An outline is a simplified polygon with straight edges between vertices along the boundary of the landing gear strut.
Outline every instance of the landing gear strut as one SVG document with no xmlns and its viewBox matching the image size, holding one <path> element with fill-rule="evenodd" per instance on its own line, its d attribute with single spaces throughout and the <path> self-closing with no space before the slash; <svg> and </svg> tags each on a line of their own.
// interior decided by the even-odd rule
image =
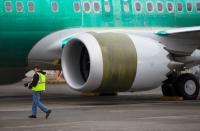
<svg viewBox="0 0 200 131">
<path fill-rule="evenodd" d="M 164 96 L 180 96 L 184 98 L 184 100 L 193 100 L 197 99 L 199 93 L 199 89 L 200 89 L 199 83 L 196 77 L 192 74 L 186 73 L 188 74 L 183 74 L 178 76 L 177 74 L 170 74 L 167 79 L 162 86 L 162 91 Z"/>
</svg>

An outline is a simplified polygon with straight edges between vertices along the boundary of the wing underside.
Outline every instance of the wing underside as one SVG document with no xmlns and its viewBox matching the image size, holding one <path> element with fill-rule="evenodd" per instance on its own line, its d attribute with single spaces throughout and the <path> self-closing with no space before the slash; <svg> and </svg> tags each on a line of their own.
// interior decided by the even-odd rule
<svg viewBox="0 0 200 131">
<path fill-rule="evenodd" d="M 165 44 L 166 47 L 165 47 L 168 52 L 170 52 L 171 55 L 175 61 L 181 62 L 185 64 L 186 66 L 191 67 L 200 63 L 200 27 L 187 27 L 185 28 L 180 28 L 165 30 L 156 31 L 155 33 L 158 37 L 157 38 L 161 43 Z"/>
</svg>

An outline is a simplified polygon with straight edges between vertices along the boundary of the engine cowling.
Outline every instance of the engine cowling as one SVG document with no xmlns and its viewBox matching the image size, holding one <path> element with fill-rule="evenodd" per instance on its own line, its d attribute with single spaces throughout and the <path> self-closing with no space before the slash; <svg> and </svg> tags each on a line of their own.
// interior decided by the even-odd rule
<svg viewBox="0 0 200 131">
<path fill-rule="evenodd" d="M 83 92 L 115 92 L 130 91 L 149 90 L 155 88 L 160 85 L 162 81 L 166 79 L 165 75 L 170 71 L 167 66 L 169 62 L 168 57 L 167 59 L 168 52 L 163 49 L 163 45 L 151 39 L 144 37 L 121 33 L 112 32 L 96 33 L 91 32 L 89 33 L 83 33 L 72 38 L 64 47 L 61 60 L 62 64 L 63 73 L 66 80 L 69 86 L 74 89 Z"/>
</svg>

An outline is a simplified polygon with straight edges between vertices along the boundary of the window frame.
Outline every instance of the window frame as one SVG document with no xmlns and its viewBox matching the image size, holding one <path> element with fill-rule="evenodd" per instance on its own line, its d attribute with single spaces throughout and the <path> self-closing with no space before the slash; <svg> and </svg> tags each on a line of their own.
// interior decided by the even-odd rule
<svg viewBox="0 0 200 131">
<path fill-rule="evenodd" d="M 140 1 L 137 1 L 133 2 L 133 4 L 135 6 L 133 6 L 136 13 L 140 13 L 144 10 L 142 9 L 143 7 L 143 6 L 141 2 Z M 136 4 L 139 4 L 140 6 L 140 10 L 138 12 Z"/>
<path fill-rule="evenodd" d="M 153 2 L 151 1 L 147 1 L 146 4 L 146 8 L 148 13 L 152 13 L 154 10 Z M 152 8 L 151 12 L 150 10 L 149 12 L 148 4 L 151 4 Z"/>
<path fill-rule="evenodd" d="M 81 12 L 81 2 L 77 1 L 74 1 L 73 4 L 73 8 L 74 12 L 78 12 L 77 13 Z M 76 2 L 79 6 L 79 10 L 77 11 L 75 7 Z"/>
<path fill-rule="evenodd" d="M 109 1 L 108 0 L 104 0 L 104 9 L 106 13 L 110 13 L 111 11 L 111 6 Z M 108 3 L 109 7 L 109 11 L 106 7 L 106 3 Z"/>
<path fill-rule="evenodd" d="M 13 8 L 12 1 L 4 1 L 4 8 L 5 12 L 9 13 L 13 11 Z M 10 11 L 7 10 L 7 8 L 6 3 L 10 3 L 10 7 L 11 7 Z"/>
<path fill-rule="evenodd" d="M 87 13 L 90 13 L 91 11 L 91 3 L 88 1 L 83 1 L 83 11 Z M 89 10 L 87 12 L 85 9 L 85 4 L 88 3 L 89 5 Z"/>
<path fill-rule="evenodd" d="M 187 12 L 191 13 L 193 10 L 193 3 L 188 1 L 187 0 L 186 5 Z M 187 10 L 190 8 L 188 8 L 188 4 L 191 4 L 191 10 Z"/>
<path fill-rule="evenodd" d="M 59 3 L 56 1 L 51 1 L 51 11 L 55 13 L 59 12 Z M 55 2 L 57 6 L 57 10 L 54 10 L 53 5 Z"/>
<path fill-rule="evenodd" d="M 159 1 L 157 2 L 156 3 L 157 12 L 162 13 L 164 12 L 164 6 L 163 2 Z M 162 6 L 162 10 L 160 11 L 158 7 L 158 4 L 161 4 Z"/>
<path fill-rule="evenodd" d="M 130 4 L 128 0 L 123 0 L 123 9 L 125 13 L 129 13 L 130 11 Z M 125 8 L 127 5 L 128 8 L 127 9 Z M 126 1 L 128 5 L 125 4 Z"/>
<path fill-rule="evenodd" d="M 196 11 L 199 13 L 200 13 L 200 1 L 196 2 Z M 198 4 L 199 4 L 199 8 L 198 8 Z M 198 10 L 199 9 L 199 10 Z"/>
<path fill-rule="evenodd" d="M 94 1 L 93 4 L 93 9 L 95 13 L 100 13 L 102 9 L 101 10 L 101 5 L 100 1 Z M 97 4 L 98 2 L 99 7 L 99 11 L 96 11 L 95 8 L 95 2 Z"/>
<path fill-rule="evenodd" d="M 15 4 L 16 8 L 16 12 L 21 13 L 25 12 L 24 11 L 24 3 L 21 1 L 16 1 Z M 22 7 L 22 11 L 19 11 L 17 5 L 17 3 L 21 3 Z"/>
<path fill-rule="evenodd" d="M 177 10 L 179 12 L 183 12 L 183 2 L 177 2 Z M 181 4 L 181 11 L 179 11 L 179 5 L 178 4 Z"/>
<path fill-rule="evenodd" d="M 27 2 L 28 12 L 35 12 L 35 8 L 36 8 L 34 1 L 29 1 Z M 29 3 L 32 3 L 33 5 L 33 10 L 30 10 L 30 6 Z"/>
<path fill-rule="evenodd" d="M 166 7 L 167 7 L 167 11 L 170 13 L 174 13 L 174 3 L 172 2 L 167 2 Z M 172 10 L 170 12 L 169 7 L 169 6 L 167 5 L 171 4 L 172 6 Z"/>
</svg>

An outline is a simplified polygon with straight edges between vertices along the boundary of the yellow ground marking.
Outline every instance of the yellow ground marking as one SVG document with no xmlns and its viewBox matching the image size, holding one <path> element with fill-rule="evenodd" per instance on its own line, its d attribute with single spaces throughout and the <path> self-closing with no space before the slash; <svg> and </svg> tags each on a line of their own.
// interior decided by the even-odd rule
<svg viewBox="0 0 200 131">
<path fill-rule="evenodd" d="M 183 97 L 175 96 L 164 96 L 160 97 L 160 100 L 167 101 L 182 101 L 183 99 Z"/>
<path fill-rule="evenodd" d="M 175 96 L 164 96 L 160 97 L 160 100 L 167 101 L 183 101 L 184 100 L 183 97 Z M 200 96 L 199 97 L 198 95 L 197 100 L 200 100 Z"/>
</svg>

